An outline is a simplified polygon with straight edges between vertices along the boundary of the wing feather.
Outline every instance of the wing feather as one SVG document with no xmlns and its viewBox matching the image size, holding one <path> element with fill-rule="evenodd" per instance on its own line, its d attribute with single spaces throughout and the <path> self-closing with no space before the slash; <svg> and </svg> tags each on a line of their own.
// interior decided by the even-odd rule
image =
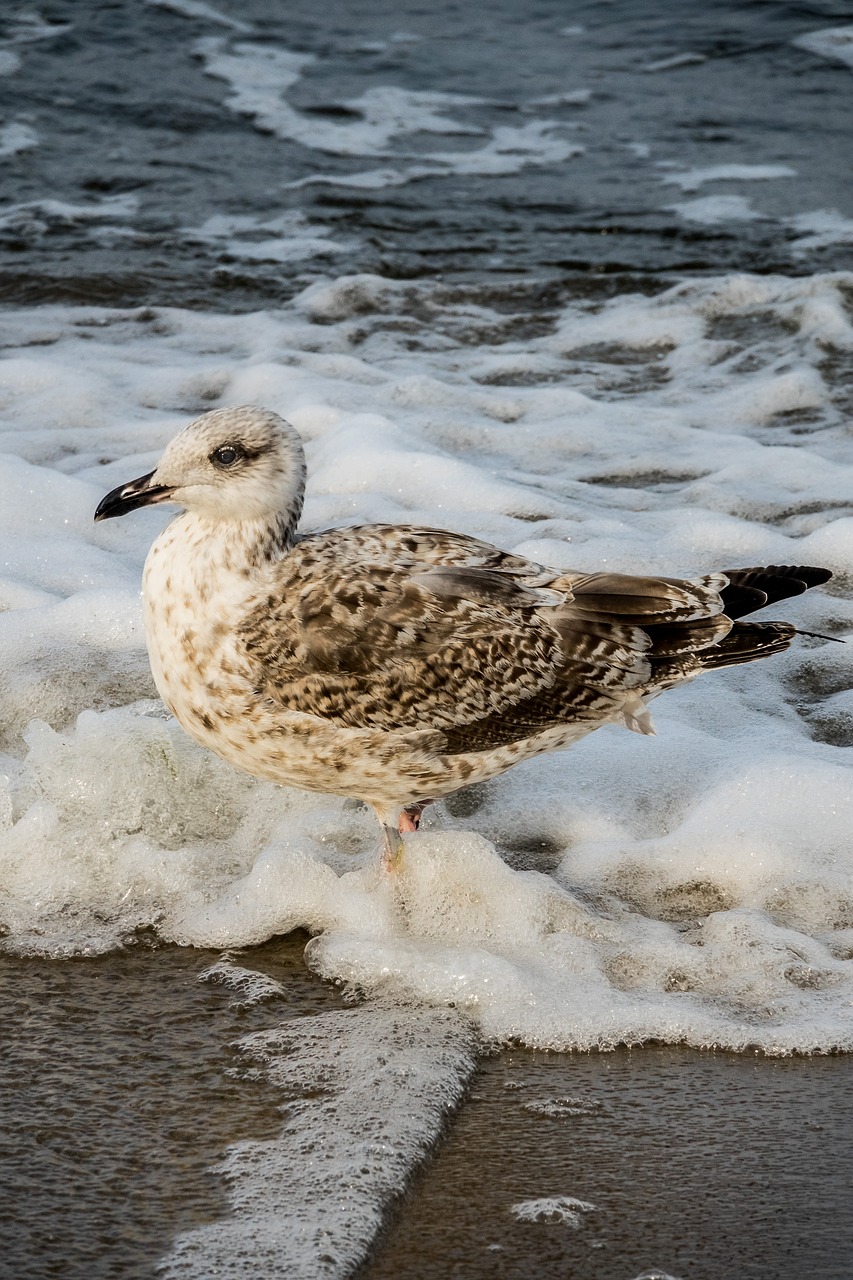
<svg viewBox="0 0 853 1280">
<path fill-rule="evenodd" d="M 437 729 L 445 735 L 447 751 L 474 751 L 536 734 L 553 725 L 614 715 L 648 689 L 655 659 L 676 662 L 712 645 L 731 629 L 719 595 L 729 580 L 720 574 L 693 581 L 598 574 L 562 573 L 462 535 L 421 528 L 369 526 L 305 537 L 274 567 L 237 637 L 265 696 L 277 704 L 351 727 L 392 730 Z"/>
</svg>

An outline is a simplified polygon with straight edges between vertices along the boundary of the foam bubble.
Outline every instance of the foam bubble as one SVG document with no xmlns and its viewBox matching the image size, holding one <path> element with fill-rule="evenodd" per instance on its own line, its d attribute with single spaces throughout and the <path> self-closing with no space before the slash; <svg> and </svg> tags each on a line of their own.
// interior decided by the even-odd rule
<svg viewBox="0 0 853 1280">
<path fill-rule="evenodd" d="M 680 1278 L 662 1270 L 657 1268 L 652 1268 L 633 1278 L 633 1280 L 680 1280 Z"/>
<path fill-rule="evenodd" d="M 564 1195 L 537 1199 L 517 1203 L 511 1206 L 512 1215 L 521 1222 L 542 1222 L 563 1224 L 573 1229 L 578 1229 L 583 1226 L 585 1215 L 596 1211 L 597 1205 Z"/>
<path fill-rule="evenodd" d="M 545 1099 L 533 1100 L 524 1104 L 524 1109 L 536 1115 L 543 1116 L 553 1119 L 575 1118 L 580 1116 L 601 1115 L 604 1111 L 604 1106 L 598 1099 L 568 1096 L 554 1099 Z"/>
<path fill-rule="evenodd" d="M 286 994 L 284 986 L 269 975 L 247 968 L 236 963 L 231 954 L 226 952 L 213 964 L 199 974 L 199 981 L 205 981 L 220 985 L 236 993 L 238 999 L 232 1003 L 239 1008 L 249 1007 L 269 1000 L 283 998 Z"/>
</svg>

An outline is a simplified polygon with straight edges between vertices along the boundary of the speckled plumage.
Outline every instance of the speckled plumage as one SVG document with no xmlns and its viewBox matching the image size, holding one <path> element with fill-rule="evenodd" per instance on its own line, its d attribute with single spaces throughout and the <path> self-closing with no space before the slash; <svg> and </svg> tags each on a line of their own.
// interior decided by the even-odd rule
<svg viewBox="0 0 853 1280">
<path fill-rule="evenodd" d="M 795 629 L 783 623 L 739 624 L 732 617 L 826 579 L 826 570 L 742 570 L 685 580 L 558 572 L 460 534 L 405 526 L 373 525 L 298 536 L 306 469 L 301 442 L 289 424 L 263 410 L 244 408 L 206 413 L 171 442 L 155 472 L 107 495 L 98 518 L 153 501 L 173 501 L 185 507 L 157 539 L 146 561 L 143 584 L 146 631 L 154 679 L 165 702 L 191 736 L 242 769 L 277 782 L 361 798 L 373 804 L 386 824 L 403 807 L 500 773 L 522 759 L 568 745 L 604 723 L 618 719 L 639 732 L 652 732 L 645 702 L 660 691 L 709 668 L 753 659 L 786 647 Z"/>
</svg>

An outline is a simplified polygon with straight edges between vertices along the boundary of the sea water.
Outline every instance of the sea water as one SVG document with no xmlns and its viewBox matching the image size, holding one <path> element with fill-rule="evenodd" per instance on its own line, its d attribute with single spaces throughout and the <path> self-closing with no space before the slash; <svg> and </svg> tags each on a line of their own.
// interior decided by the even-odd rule
<svg viewBox="0 0 853 1280">
<path fill-rule="evenodd" d="M 208 1066 L 186 1095 L 210 1090 L 210 1019 L 234 1048 L 227 1104 L 211 1123 L 214 1202 L 156 1228 L 121 1260 L 109 1235 L 68 1274 L 149 1274 L 159 1254 L 166 1276 L 349 1276 L 386 1229 L 397 1195 L 452 1121 L 484 1053 L 550 1054 L 659 1045 L 777 1057 L 853 1050 L 852 646 L 804 636 L 782 657 L 709 675 L 655 703 L 655 739 L 608 726 L 570 752 L 531 762 L 431 809 L 393 884 L 379 875 L 375 819 L 353 801 L 274 787 L 238 774 L 191 742 L 156 700 L 145 653 L 138 585 L 145 553 L 167 515 L 155 509 L 95 527 L 91 513 L 105 491 L 152 468 L 165 442 L 194 415 L 214 406 L 257 402 L 287 417 L 305 437 L 309 468 L 305 528 L 388 520 L 458 529 L 559 568 L 685 575 L 760 564 L 825 564 L 836 575 L 826 588 L 774 608 L 805 631 L 845 640 L 853 629 L 853 452 L 849 438 L 853 276 L 845 267 L 852 233 L 839 166 L 821 164 L 850 85 L 845 28 L 772 8 L 773 53 L 757 54 L 762 29 L 728 6 L 675 35 L 661 14 L 640 19 L 614 6 L 578 5 L 572 24 L 547 6 L 529 22 L 507 4 L 493 30 L 448 8 L 453 41 L 420 13 L 336 15 L 324 41 L 312 14 L 295 10 L 291 29 L 260 6 L 234 9 L 167 0 L 127 11 L 127 48 L 108 13 L 73 5 L 10 17 L 0 64 L 4 88 L 53 75 L 53 96 L 36 110 L 9 109 L 0 141 L 11 174 L 2 228 L 0 481 L 3 491 L 0 573 L 0 918 L 16 1027 L 50 1049 L 68 1042 L 61 985 L 87 973 L 132 989 L 161 966 L 194 989 L 179 1014 Z M 507 1231 L 561 1231 L 587 1251 L 614 1231 L 600 1188 L 546 1181 L 505 1195 Z M 752 61 L 755 100 L 788 109 L 782 83 L 797 88 L 799 126 L 783 143 L 727 94 L 734 61 Z M 607 1100 L 561 1087 L 517 1104 L 529 1125 L 591 1124 Z M 38 1224 L 9 1275 L 42 1275 L 53 1247 Z M 714 99 L 720 120 L 677 131 L 691 92 Z M 153 109 L 142 80 L 155 55 L 177 96 Z M 123 1051 L 99 1023 L 91 1045 L 107 1081 Z M 85 89 L 74 50 L 114 76 Z M 93 107 L 107 98 L 122 109 L 103 121 L 94 147 Z M 156 1027 L 157 1007 L 140 995 L 140 1026 Z M 134 81 L 116 71 L 135 49 Z"/>
</svg>

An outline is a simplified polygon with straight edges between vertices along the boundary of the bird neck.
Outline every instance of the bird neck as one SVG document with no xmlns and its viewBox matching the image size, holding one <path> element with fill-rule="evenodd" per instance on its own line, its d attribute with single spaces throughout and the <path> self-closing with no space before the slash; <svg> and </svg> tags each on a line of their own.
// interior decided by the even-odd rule
<svg viewBox="0 0 853 1280">
<path fill-rule="evenodd" d="M 210 522 L 197 515 L 186 513 L 177 519 L 184 524 L 183 535 L 193 543 L 212 569 L 218 568 L 243 573 L 258 569 L 285 556 L 294 546 L 301 507 L 301 498 L 298 506 L 272 516 L 254 517 L 239 521 L 224 521 Z"/>
</svg>

